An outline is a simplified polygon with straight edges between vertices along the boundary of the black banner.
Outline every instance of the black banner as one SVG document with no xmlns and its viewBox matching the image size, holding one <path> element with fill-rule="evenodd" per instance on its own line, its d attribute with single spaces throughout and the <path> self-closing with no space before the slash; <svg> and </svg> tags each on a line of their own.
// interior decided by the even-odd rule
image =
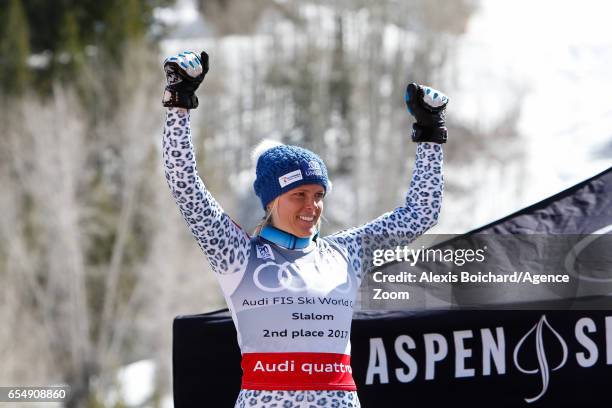
<svg viewBox="0 0 612 408">
<path fill-rule="evenodd" d="M 538 407 L 596 407 L 612 405 L 612 393 L 606 392 L 612 376 L 612 312 L 600 311 L 457 311 L 417 312 L 357 312 L 351 332 L 353 374 L 358 386 L 358 393 L 363 407 L 370 408 L 403 406 Z M 204 315 L 178 317 L 174 323 L 174 389 L 175 407 L 181 408 L 201 406 L 232 407 L 240 388 L 240 354 L 236 341 L 236 334 L 229 313 L 222 311 Z"/>
</svg>

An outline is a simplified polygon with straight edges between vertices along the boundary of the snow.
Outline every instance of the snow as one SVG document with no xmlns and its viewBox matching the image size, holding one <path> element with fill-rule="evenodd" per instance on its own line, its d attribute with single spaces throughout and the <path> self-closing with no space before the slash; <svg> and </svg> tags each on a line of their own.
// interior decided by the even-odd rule
<svg viewBox="0 0 612 408">
<path fill-rule="evenodd" d="M 129 406 L 135 406 L 143 404 L 154 392 L 154 381 L 155 367 L 153 361 L 149 360 L 143 360 L 131 364 L 124 367 L 118 372 L 117 377 L 123 391 L 122 399 L 125 404 Z"/>
<path fill-rule="evenodd" d="M 612 139 L 612 105 L 608 102 L 612 93 L 612 77 L 608 74 L 612 61 L 612 30 L 608 21 L 612 11 L 612 2 L 589 0 L 580 2 L 543 0 L 536 2 L 525 0 L 506 2 L 484 0 L 477 15 L 473 17 L 459 50 L 461 104 L 453 104 L 453 109 L 464 117 L 480 123 L 486 128 L 497 121 L 514 98 L 523 97 L 519 129 L 527 146 L 529 182 L 524 184 L 524 194 L 512 206 L 517 209 L 551 195 L 612 166 L 612 157 L 597 159 L 594 153 Z"/>
<path fill-rule="evenodd" d="M 154 10 L 154 18 L 163 23 L 173 25 L 178 24 L 183 25 L 190 24 L 198 20 L 200 17 L 199 13 L 193 0 L 177 0 L 175 5 L 172 7 L 159 7 Z"/>
<path fill-rule="evenodd" d="M 140 360 L 125 366 L 118 370 L 116 376 L 118 387 L 118 392 L 109 393 L 106 397 L 105 403 L 109 406 L 113 406 L 118 404 L 130 407 L 136 407 L 149 408 L 154 406 L 154 402 L 151 399 L 155 391 L 155 385 L 156 367 L 153 360 Z M 173 402 L 172 395 L 163 395 L 159 406 L 162 408 L 173 408 Z"/>
</svg>

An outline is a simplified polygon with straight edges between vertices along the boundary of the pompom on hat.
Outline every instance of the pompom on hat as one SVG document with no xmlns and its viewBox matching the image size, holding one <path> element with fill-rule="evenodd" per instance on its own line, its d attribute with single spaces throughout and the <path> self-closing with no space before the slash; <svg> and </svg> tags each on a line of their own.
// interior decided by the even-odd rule
<svg viewBox="0 0 612 408">
<path fill-rule="evenodd" d="M 268 204 L 278 196 L 299 186 L 307 184 L 320 184 L 325 190 L 327 194 L 331 189 L 331 183 L 328 178 L 327 168 L 321 158 L 313 152 L 297 146 L 285 145 L 275 142 L 264 140 L 255 148 L 253 158 L 257 157 L 256 170 L 256 179 L 253 186 L 256 194 L 259 198 L 265 211 Z"/>
</svg>

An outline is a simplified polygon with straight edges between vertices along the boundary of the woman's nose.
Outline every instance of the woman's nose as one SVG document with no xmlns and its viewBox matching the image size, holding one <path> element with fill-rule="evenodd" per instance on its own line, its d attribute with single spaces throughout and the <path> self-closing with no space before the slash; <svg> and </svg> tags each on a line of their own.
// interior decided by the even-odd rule
<svg viewBox="0 0 612 408">
<path fill-rule="evenodd" d="M 311 209 L 317 209 L 319 204 L 318 204 L 317 200 L 313 197 L 309 197 L 306 201 L 305 207 L 310 210 Z"/>
</svg>

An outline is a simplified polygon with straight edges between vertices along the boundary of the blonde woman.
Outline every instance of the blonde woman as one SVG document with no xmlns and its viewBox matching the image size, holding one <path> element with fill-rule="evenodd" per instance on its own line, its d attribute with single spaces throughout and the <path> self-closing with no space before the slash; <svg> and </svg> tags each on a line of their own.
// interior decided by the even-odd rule
<svg viewBox="0 0 612 408">
<path fill-rule="evenodd" d="M 236 326 L 242 357 L 242 387 L 234 407 L 360 407 L 350 363 L 350 330 L 354 302 L 361 279 L 371 268 L 371 248 L 383 245 L 406 245 L 437 223 L 443 190 L 442 165 L 442 143 L 446 142 L 445 111 L 448 98 L 433 89 L 414 84 L 408 86 L 406 96 L 407 108 L 416 118 L 411 139 L 417 143 L 416 163 L 405 204 L 363 225 L 323 237 L 319 236 L 319 222 L 323 214 L 325 197 L 331 186 L 325 164 L 315 153 L 297 146 L 279 145 L 263 150 L 257 161 L 254 189 L 265 213 L 264 220 L 253 237 L 232 221 L 211 195 L 198 175 L 190 131 L 189 110 L 199 106 L 195 92 L 209 69 L 208 54 L 184 52 L 166 59 L 164 64 L 167 80 L 163 103 L 168 109 L 163 139 L 163 155 L 166 179 L 185 220 L 216 274 Z"/>
</svg>

